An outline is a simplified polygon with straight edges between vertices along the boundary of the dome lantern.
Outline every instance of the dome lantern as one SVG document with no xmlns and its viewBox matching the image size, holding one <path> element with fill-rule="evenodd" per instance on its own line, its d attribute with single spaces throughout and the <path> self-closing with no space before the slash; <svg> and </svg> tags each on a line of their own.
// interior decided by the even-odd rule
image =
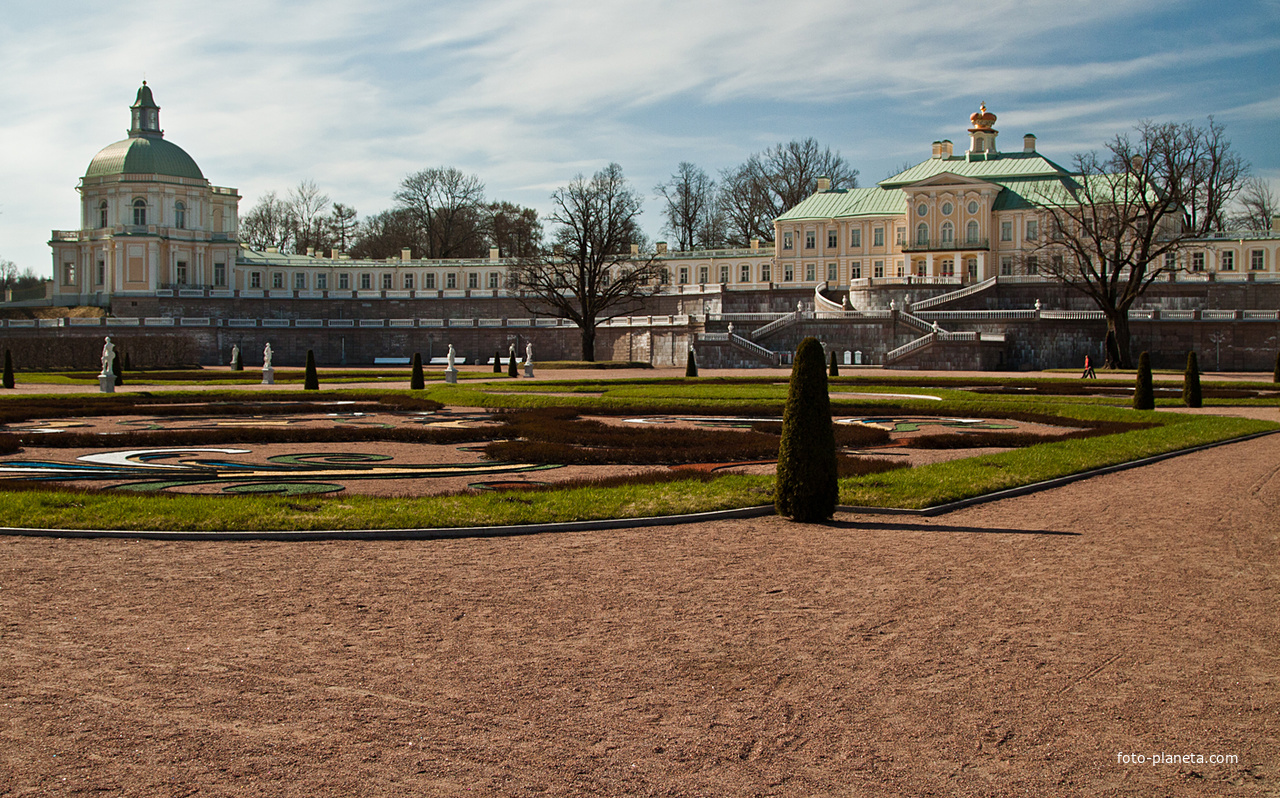
<svg viewBox="0 0 1280 798">
<path fill-rule="evenodd" d="M 138 91 L 136 99 L 131 108 L 131 117 L 132 125 L 129 133 L 129 137 L 146 136 L 163 137 L 163 132 L 159 126 L 159 112 L 160 108 L 155 102 L 151 90 L 144 81 Z"/>
</svg>

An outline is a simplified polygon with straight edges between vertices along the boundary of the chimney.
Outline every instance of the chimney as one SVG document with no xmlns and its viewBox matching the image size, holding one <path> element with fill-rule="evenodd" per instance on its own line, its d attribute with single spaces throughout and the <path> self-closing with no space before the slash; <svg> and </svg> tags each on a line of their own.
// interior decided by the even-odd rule
<svg viewBox="0 0 1280 798">
<path fill-rule="evenodd" d="M 931 159 L 938 159 L 942 157 L 941 153 L 942 149 L 942 142 L 937 140 L 932 142 L 931 155 Z"/>
<path fill-rule="evenodd" d="M 1142 155 L 1134 155 L 1131 159 L 1132 172 L 1141 172 L 1144 166 L 1145 160 Z"/>
<path fill-rule="evenodd" d="M 306 252 L 307 257 L 314 257 L 315 251 L 315 247 L 307 247 Z"/>
<path fill-rule="evenodd" d="M 826 176 L 819 176 L 817 179 L 817 192 L 825 192 L 830 190 L 831 186 L 830 178 Z"/>
<path fill-rule="evenodd" d="M 411 249 L 406 248 L 401 250 L 401 260 L 406 262 L 411 260 Z"/>
<path fill-rule="evenodd" d="M 490 247 L 489 252 L 489 259 L 492 261 L 496 261 L 500 259 L 500 255 L 499 248 L 495 246 L 496 247 Z"/>
<path fill-rule="evenodd" d="M 634 243 L 630 247 L 630 253 L 633 258 L 639 255 L 639 245 Z"/>
<path fill-rule="evenodd" d="M 949 140 L 941 140 L 939 144 L 940 157 L 945 159 L 952 157 L 953 151 L 953 143 Z"/>
<path fill-rule="evenodd" d="M 760 238 L 752 238 L 750 241 L 750 249 L 754 250 L 758 250 L 760 247 Z"/>
<path fill-rule="evenodd" d="M 1036 136 L 1029 133 L 1024 135 L 1024 153 L 1036 153 Z"/>
<path fill-rule="evenodd" d="M 656 242 L 656 248 L 657 254 L 667 254 L 667 242 L 663 241 Z"/>
<path fill-rule="evenodd" d="M 339 249 L 333 248 L 330 252 L 330 259 L 337 260 L 339 257 Z"/>
<path fill-rule="evenodd" d="M 1280 215 L 1273 215 L 1271 219 L 1270 231 L 1276 233 L 1280 233 Z"/>
</svg>

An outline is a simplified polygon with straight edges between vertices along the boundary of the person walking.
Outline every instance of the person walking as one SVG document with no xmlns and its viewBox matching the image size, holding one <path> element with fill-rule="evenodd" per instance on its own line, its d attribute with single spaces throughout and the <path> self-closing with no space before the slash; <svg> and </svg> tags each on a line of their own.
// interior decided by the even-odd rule
<svg viewBox="0 0 1280 798">
<path fill-rule="evenodd" d="M 1096 379 L 1096 374 L 1092 365 L 1091 360 L 1089 355 L 1086 355 L 1084 361 L 1084 370 L 1080 378 L 1092 378 Z"/>
</svg>

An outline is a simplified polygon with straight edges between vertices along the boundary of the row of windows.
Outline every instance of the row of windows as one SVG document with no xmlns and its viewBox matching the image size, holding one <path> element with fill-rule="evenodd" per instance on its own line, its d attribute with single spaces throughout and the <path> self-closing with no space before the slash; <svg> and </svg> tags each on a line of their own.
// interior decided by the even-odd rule
<svg viewBox="0 0 1280 798">
<path fill-rule="evenodd" d="M 1260 271 L 1266 269 L 1266 251 L 1262 249 L 1253 249 L 1248 252 L 1249 271 Z M 1236 253 L 1231 250 L 1224 250 L 1219 253 L 1217 269 L 1221 271 L 1236 271 Z M 1194 272 L 1203 272 L 1206 268 L 1206 252 L 1191 252 L 1189 262 L 1189 269 Z M 1172 269 L 1177 267 L 1177 257 L 1175 253 L 1167 253 L 1165 257 L 1165 267 Z"/>
<path fill-rule="evenodd" d="M 359 290 L 374 290 L 376 276 L 378 290 L 393 290 L 397 289 L 393 273 L 383 273 L 376 275 L 366 272 L 358 275 L 355 283 Z M 307 272 L 294 272 L 290 289 L 295 290 L 309 290 L 309 277 Z M 286 289 L 286 272 L 273 271 L 270 275 L 271 289 Z M 399 288 L 403 290 L 416 290 L 418 285 L 417 274 L 402 274 Z M 353 284 L 351 273 L 338 273 L 335 290 L 352 290 Z M 314 290 L 330 290 L 330 275 L 326 273 L 314 274 Z M 422 276 L 421 284 L 422 290 L 437 290 L 437 273 L 428 272 Z M 459 273 L 449 272 L 444 274 L 443 289 L 459 289 Z M 249 289 L 259 289 L 264 287 L 263 278 L 265 273 L 253 270 L 249 275 Z M 481 273 L 471 272 L 466 274 L 466 288 L 471 289 L 481 289 Z M 501 278 L 499 272 L 489 272 L 485 277 L 485 287 L 489 289 L 499 289 Z"/>
<path fill-rule="evenodd" d="M 147 203 L 145 199 L 137 198 L 132 202 L 132 224 L 136 226 L 144 226 L 148 224 Z M 186 218 L 187 210 L 186 205 L 181 201 L 177 201 L 174 207 L 174 227 L 180 229 L 186 229 Z M 109 222 L 108 203 L 104 199 L 99 206 L 99 228 L 105 228 L 111 226 Z"/>
<path fill-rule="evenodd" d="M 949 216 L 953 213 L 954 207 L 950 201 L 944 201 L 940 209 L 943 216 Z M 980 207 L 978 202 L 974 200 L 970 200 L 967 205 L 968 214 L 975 215 L 979 212 Z M 928 213 L 928 206 L 922 202 L 917 208 L 917 215 L 924 218 Z"/>
<path fill-rule="evenodd" d="M 850 248 L 862 248 L 862 228 L 853 226 L 850 230 Z M 873 229 L 873 247 L 883 247 L 885 240 L 885 227 L 876 225 Z M 827 231 L 827 250 L 834 250 L 838 248 L 838 230 L 830 227 Z M 816 249 L 817 237 L 817 231 L 805 231 L 804 248 L 808 250 Z M 783 232 L 782 250 L 794 250 L 794 234 L 790 232 Z"/>
<path fill-rule="evenodd" d="M 970 220 L 965 227 L 965 241 L 974 245 L 980 241 L 981 226 L 977 220 Z M 950 220 L 943 222 L 940 228 L 940 239 L 943 244 L 955 242 L 955 226 Z M 1038 220 L 1029 219 L 1025 221 L 1024 240 L 1033 241 L 1039 238 Z M 1000 232 L 1000 240 L 1004 242 L 1012 242 L 1014 237 L 1014 222 L 1010 220 L 1001 221 Z M 929 224 L 921 221 L 916 227 L 916 244 L 921 245 L 929 244 Z M 862 248 L 862 231 L 860 227 L 851 228 L 849 245 L 851 249 Z M 814 231 L 804 231 L 804 249 L 809 250 L 816 249 L 818 233 Z M 883 247 L 885 240 L 884 227 L 878 226 L 873 229 L 873 247 Z M 834 229 L 827 229 L 827 250 L 834 250 L 838 248 L 838 231 Z M 782 250 L 791 250 L 795 248 L 794 236 L 793 232 L 783 232 Z M 901 243 L 902 236 L 900 231 L 898 239 Z"/>
</svg>

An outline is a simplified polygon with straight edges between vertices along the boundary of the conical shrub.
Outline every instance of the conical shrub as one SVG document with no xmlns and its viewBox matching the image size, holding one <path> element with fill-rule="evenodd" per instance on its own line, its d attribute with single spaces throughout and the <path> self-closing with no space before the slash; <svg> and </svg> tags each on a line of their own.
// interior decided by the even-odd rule
<svg viewBox="0 0 1280 798">
<path fill-rule="evenodd" d="M 517 360 L 514 348 L 509 350 L 508 368 L 507 373 L 508 377 L 518 377 Z"/>
<path fill-rule="evenodd" d="M 1201 384 L 1197 356 L 1193 350 L 1188 352 L 1182 395 L 1183 402 L 1188 407 L 1198 408 L 1203 406 Z"/>
<path fill-rule="evenodd" d="M 112 361 L 112 371 L 114 378 L 114 385 L 119 386 L 124 384 L 124 380 L 122 372 L 122 359 L 117 353 L 117 357 Z"/>
<path fill-rule="evenodd" d="M 415 352 L 412 361 L 412 368 L 410 386 L 411 390 L 421 390 L 425 388 L 425 381 L 420 353 Z"/>
<path fill-rule="evenodd" d="M 1155 408 L 1151 368 L 1148 352 L 1144 351 L 1139 358 L 1133 403 L 1133 408 L 1137 410 L 1150 410 Z"/>
<path fill-rule="evenodd" d="M 319 383 L 314 354 L 313 350 L 308 349 L 306 357 L 306 361 L 304 383 L 304 390 L 319 390 Z"/>
<path fill-rule="evenodd" d="M 7 389 L 13 389 L 15 385 L 12 358 L 10 350 L 6 349 L 4 353 L 3 376 L 3 387 Z"/>
<path fill-rule="evenodd" d="M 1278 352 L 1276 357 L 1275 362 L 1273 373 L 1273 383 L 1280 383 L 1280 352 Z"/>
<path fill-rule="evenodd" d="M 688 352 L 685 377 L 698 377 L 698 368 L 695 351 L 691 345 Z"/>
<path fill-rule="evenodd" d="M 808 337 L 802 341 L 796 352 L 784 414 L 778 460 L 775 505 L 779 514 L 807 524 L 832 517 L 838 498 L 838 465 L 822 345 L 814 338 Z"/>
<path fill-rule="evenodd" d="M 498 374 L 502 373 L 500 354 L 499 350 L 495 350 L 493 361 L 493 373 Z"/>
<path fill-rule="evenodd" d="M 839 369 L 836 352 L 833 350 L 830 355 L 828 373 L 830 377 L 839 377 Z"/>
</svg>

